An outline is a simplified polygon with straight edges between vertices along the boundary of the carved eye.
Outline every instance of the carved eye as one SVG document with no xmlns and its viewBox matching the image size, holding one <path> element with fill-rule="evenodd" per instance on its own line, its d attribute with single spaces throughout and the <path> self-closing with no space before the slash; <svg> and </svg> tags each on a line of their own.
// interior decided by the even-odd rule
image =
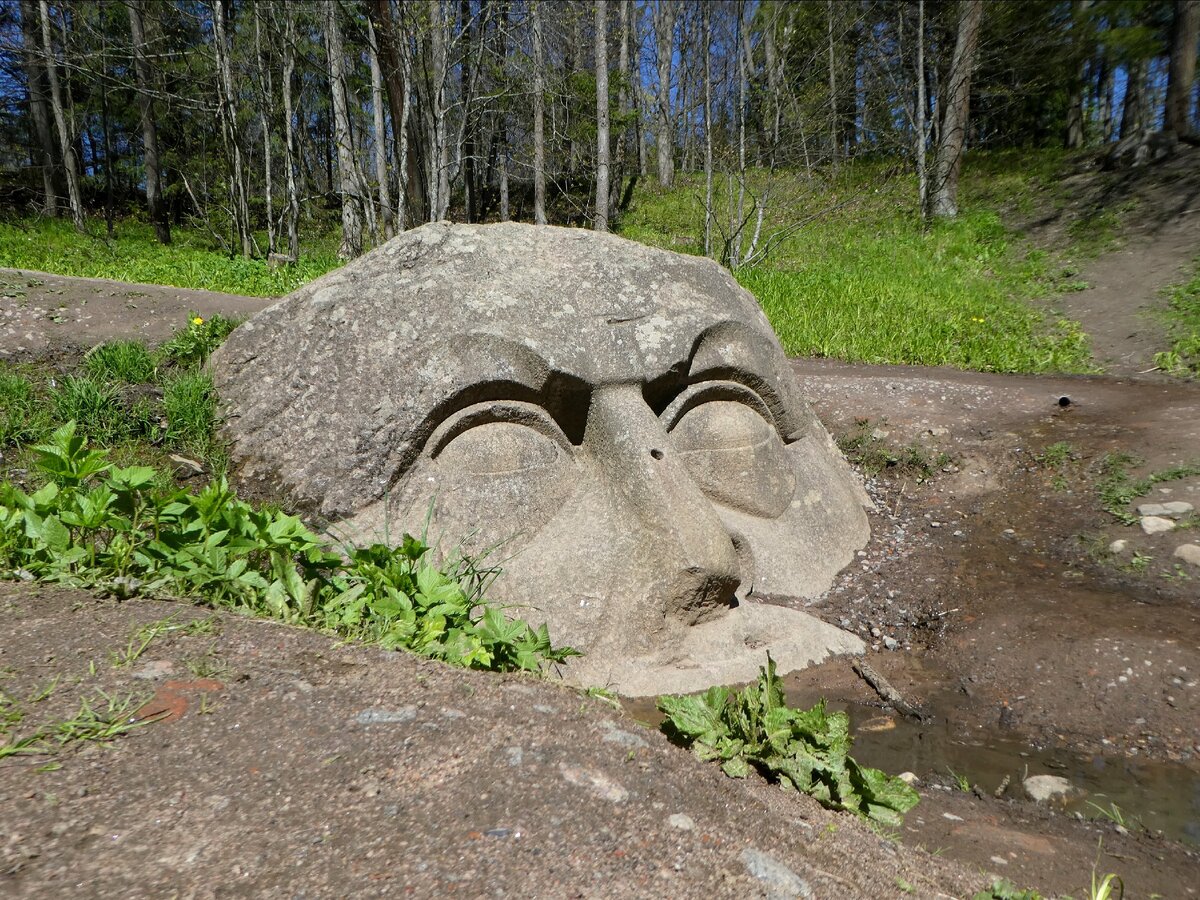
<svg viewBox="0 0 1200 900">
<path fill-rule="evenodd" d="M 450 472 L 480 476 L 513 476 L 531 472 L 566 462 L 567 458 L 560 445 L 538 429 L 514 422 L 495 421 L 477 425 L 461 432 L 442 447 L 435 457 L 439 469 Z"/>
<path fill-rule="evenodd" d="M 434 503 L 440 525 L 457 537 L 472 534 L 482 546 L 533 533 L 552 518 L 574 491 L 577 481 L 572 447 L 548 412 L 527 402 L 482 403 L 455 414 L 441 425 L 431 437 L 425 458 L 414 470 L 406 491 L 406 502 L 416 514 Z"/>
<path fill-rule="evenodd" d="M 718 503 L 754 516 L 774 519 L 786 511 L 795 492 L 796 478 L 786 448 L 762 401 L 744 387 L 721 382 L 691 388 L 678 398 L 664 414 L 676 450 L 689 473 L 706 495 Z"/>
</svg>

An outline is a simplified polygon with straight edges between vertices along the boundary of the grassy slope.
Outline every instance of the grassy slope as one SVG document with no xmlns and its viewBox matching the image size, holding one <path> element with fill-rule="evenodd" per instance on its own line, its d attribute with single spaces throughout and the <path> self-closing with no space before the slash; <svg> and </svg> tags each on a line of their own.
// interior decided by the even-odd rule
<svg viewBox="0 0 1200 900">
<path fill-rule="evenodd" d="M 794 177 L 774 181 L 763 234 L 796 221 L 806 223 L 774 248 L 763 263 L 738 271 L 738 280 L 757 296 L 789 353 L 880 363 L 937 364 L 992 371 L 1089 371 L 1087 343 L 1075 324 L 1040 312 L 1032 301 L 1052 295 L 1072 272 L 1054 264 L 1046 253 L 1027 247 L 1004 226 L 998 210 L 1031 209 L 1035 195 L 1051 190 L 1058 154 L 1022 155 L 1019 169 L 1008 156 L 972 160 L 963 178 L 960 218 L 924 229 L 915 214 L 915 184 L 910 177 L 885 171 L 880 165 L 861 164 L 828 183 L 806 182 Z M 623 225 L 624 234 L 644 242 L 685 252 L 703 252 L 703 181 L 685 177 L 671 192 L 646 191 L 639 194 Z M 755 188 L 765 189 L 765 176 L 758 175 Z M 728 208 L 727 194 L 717 204 Z"/>
<path fill-rule="evenodd" d="M 214 251 L 212 239 L 202 231 L 174 228 L 172 245 L 164 246 L 155 241 L 152 227 L 143 222 L 125 219 L 118 223 L 113 240 L 105 238 L 103 222 L 90 221 L 88 235 L 79 235 L 67 220 L 29 219 L 16 222 L 0 220 L 0 267 L 32 269 L 70 276 L 108 278 L 122 281 L 212 290 L 249 296 L 281 296 L 339 265 L 327 241 L 305 249 L 298 265 L 271 271 L 264 260 L 250 260 Z"/>
<path fill-rule="evenodd" d="M 789 353 L 860 361 L 958 366 L 970 369 L 1023 372 L 1091 370 L 1086 339 L 1075 324 L 1046 313 L 1044 299 L 1070 286 L 1071 270 L 1017 238 L 1003 224 L 1002 213 L 1024 213 L 1053 200 L 1061 153 L 1019 153 L 969 157 L 963 177 L 960 219 L 924 229 L 916 216 L 914 178 L 888 164 L 861 162 L 827 181 L 790 174 L 773 180 L 763 236 L 800 222 L 801 227 L 774 247 L 763 262 L 739 270 L 738 279 L 757 296 Z M 120 222 L 115 240 L 78 235 L 63 221 L 30 220 L 0 224 L 0 266 L 265 296 L 283 294 L 338 265 L 328 238 L 307 249 L 299 266 L 271 272 L 262 260 L 246 260 L 212 251 L 208 235 L 176 228 L 176 243 L 166 248 L 155 243 L 149 226 L 133 221 Z M 703 180 L 682 176 L 673 191 L 640 190 L 622 224 L 623 234 L 645 243 L 691 253 L 703 253 Z M 737 203 L 724 182 L 718 184 L 719 221 L 728 222 L 726 208 Z M 754 188 L 765 189 L 766 175 L 757 173 Z"/>
</svg>

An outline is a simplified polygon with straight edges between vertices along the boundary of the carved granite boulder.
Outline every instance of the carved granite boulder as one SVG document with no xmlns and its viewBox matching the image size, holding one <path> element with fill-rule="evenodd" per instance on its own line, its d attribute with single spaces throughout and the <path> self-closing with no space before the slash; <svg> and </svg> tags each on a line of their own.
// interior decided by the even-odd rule
<svg viewBox="0 0 1200 900">
<path fill-rule="evenodd" d="M 790 366 L 754 298 L 714 263 L 583 230 L 508 224 L 481 226 L 437 224 L 414 229 L 280 301 L 236 330 L 212 360 L 240 481 L 283 493 L 357 542 L 392 538 L 424 528 L 445 547 L 489 548 L 505 569 L 493 592 L 532 622 L 549 621 L 553 639 L 586 652 L 565 673 L 576 682 L 611 686 L 628 695 L 679 691 L 753 678 L 769 649 L 783 671 L 805 666 L 834 653 L 861 652 L 860 640 L 799 611 L 758 600 L 801 600 L 821 594 L 869 537 L 864 493 L 830 437 L 805 404 Z"/>
</svg>

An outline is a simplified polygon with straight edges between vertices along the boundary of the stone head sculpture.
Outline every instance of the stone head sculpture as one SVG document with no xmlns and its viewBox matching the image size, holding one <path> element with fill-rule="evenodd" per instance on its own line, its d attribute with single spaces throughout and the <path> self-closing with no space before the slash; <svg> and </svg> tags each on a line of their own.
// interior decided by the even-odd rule
<svg viewBox="0 0 1200 900">
<path fill-rule="evenodd" d="M 532 622 L 548 621 L 555 644 L 571 644 L 586 654 L 569 665 L 568 678 L 634 695 L 677 691 L 753 678 L 769 649 L 784 670 L 862 648 L 857 639 L 800 612 L 759 600 L 812 598 L 822 592 L 868 537 L 864 493 L 828 435 L 806 405 L 781 347 L 753 298 L 716 264 L 588 231 L 512 224 L 473 226 L 437 224 L 415 229 L 294 293 L 239 328 L 212 359 L 239 479 L 281 490 L 358 542 L 421 531 L 432 508 L 429 535 L 493 552 L 504 564 L 494 592 Z"/>
</svg>

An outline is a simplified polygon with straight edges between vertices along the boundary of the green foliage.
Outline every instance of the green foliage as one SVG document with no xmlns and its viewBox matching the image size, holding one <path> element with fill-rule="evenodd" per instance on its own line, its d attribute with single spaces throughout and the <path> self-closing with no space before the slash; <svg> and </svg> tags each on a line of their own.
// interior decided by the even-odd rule
<svg viewBox="0 0 1200 900">
<path fill-rule="evenodd" d="M 1200 377 L 1200 263 L 1194 275 L 1186 282 L 1171 289 L 1169 294 L 1167 317 L 1172 343 L 1171 349 L 1155 356 L 1155 364 L 1172 375 Z"/>
<path fill-rule="evenodd" d="M 8 575 L 103 589 L 116 595 L 191 596 L 248 613 L 314 627 L 468 667 L 507 671 L 535 671 L 548 662 L 560 662 L 576 654 L 571 648 L 553 648 L 545 626 L 535 629 L 522 620 L 509 620 L 485 599 L 484 590 L 496 573 L 463 556 L 438 569 L 428 558 L 430 547 L 408 535 L 398 548 L 378 545 L 335 554 L 297 518 L 275 510 L 255 508 L 235 497 L 222 477 L 198 493 L 155 491 L 156 470 L 145 466 L 113 467 L 105 451 L 90 449 L 72 421 L 55 431 L 45 444 L 37 446 L 38 464 L 50 481 L 31 495 L 9 484 L 0 485 L 0 566 Z"/>
<path fill-rule="evenodd" d="M 875 435 L 868 419 L 857 419 L 854 429 L 837 437 L 838 446 L 851 462 L 873 475 L 887 471 L 894 475 L 915 477 L 919 482 L 929 480 L 942 468 L 952 462 L 948 454 L 941 452 L 935 453 L 929 449 L 915 444 L 901 447 L 890 446 Z"/>
<path fill-rule="evenodd" d="M 206 372 L 185 370 L 169 378 L 163 386 L 163 406 L 167 420 L 167 442 L 180 449 L 206 453 L 210 450 L 216 423 L 217 399 L 211 376 Z"/>
<path fill-rule="evenodd" d="M 974 894 L 973 900 L 1045 900 L 1044 896 L 1032 889 L 1023 890 L 1019 889 L 1008 879 L 997 878 L 986 888 Z"/>
<path fill-rule="evenodd" d="M 228 318 L 217 313 L 207 320 L 192 311 L 187 325 L 175 333 L 170 340 L 161 345 L 158 352 L 162 359 L 180 366 L 190 366 L 203 365 L 208 357 L 242 321 Z"/>
<path fill-rule="evenodd" d="M 51 391 L 50 396 L 54 418 L 58 422 L 74 421 L 78 423 L 80 431 L 97 442 L 108 444 L 120 442 L 131 436 L 132 423 L 122 403 L 119 389 L 113 384 L 88 375 L 65 375 Z"/>
<path fill-rule="evenodd" d="M 1130 470 L 1142 462 L 1136 457 L 1127 453 L 1110 453 L 1105 456 L 1101 462 L 1097 488 L 1103 508 L 1115 518 L 1126 525 L 1136 524 L 1139 518 L 1128 510 L 1133 500 L 1146 494 L 1157 484 L 1189 477 L 1200 474 L 1200 459 L 1193 462 L 1167 468 L 1136 479 L 1130 474 Z"/>
<path fill-rule="evenodd" d="M 284 295 L 339 265 L 332 241 L 323 240 L 307 251 L 295 265 L 271 270 L 263 260 L 232 256 L 214 249 L 210 238 L 199 230 L 174 228 L 172 245 L 165 246 L 156 242 L 151 225 L 133 220 L 120 221 L 114 239 L 75 232 L 69 219 L 36 218 L 0 223 L 0 266 L 46 271 L 62 275 L 109 278 L 127 282 L 157 284 L 267 297 Z"/>
<path fill-rule="evenodd" d="M 900 828 L 904 814 L 918 803 L 920 797 L 909 785 L 878 770 L 862 766 L 848 755 L 852 742 L 847 714 L 839 712 L 828 713 L 823 702 L 806 711 L 788 707 L 775 671 L 775 663 L 768 654 L 767 664 L 756 683 L 737 693 L 719 685 L 697 696 L 662 696 L 657 706 L 667 717 L 661 728 L 674 742 L 690 747 L 701 760 L 720 760 L 723 771 L 731 777 L 746 777 L 754 768 L 783 785 L 809 794 L 828 808 L 849 811 L 886 827 Z"/>
<path fill-rule="evenodd" d="M 49 429 L 50 417 L 45 403 L 33 381 L 28 377 L 16 370 L 0 369 L 0 448 L 22 444 L 41 439 Z"/>
<path fill-rule="evenodd" d="M 96 380 L 129 384 L 137 384 L 155 380 L 156 370 L 154 357 L 144 343 L 134 340 L 118 340 L 104 343 L 95 347 L 84 356 L 84 370 Z"/>
<path fill-rule="evenodd" d="M 1094 372 L 1086 337 L 1076 323 L 1044 314 L 1034 304 L 1061 287 L 1045 253 L 1030 250 L 1001 223 L 1000 213 L 1015 197 L 1032 196 L 1049 182 L 1062 154 L 972 155 L 963 176 L 961 214 L 957 219 L 923 228 L 915 209 L 915 180 L 894 174 L 884 165 L 860 161 L 829 181 L 785 173 L 756 172 L 750 177 L 755 193 L 770 191 L 762 242 L 779 236 L 764 262 L 737 270 L 737 281 L 755 295 L 788 353 L 874 363 L 945 365 L 974 370 L 1013 372 Z M 682 175 L 673 191 L 641 190 L 621 226 L 624 235 L 657 246 L 689 253 L 703 253 L 703 181 Z M 717 221 L 729 221 L 722 207 Z"/>
</svg>

